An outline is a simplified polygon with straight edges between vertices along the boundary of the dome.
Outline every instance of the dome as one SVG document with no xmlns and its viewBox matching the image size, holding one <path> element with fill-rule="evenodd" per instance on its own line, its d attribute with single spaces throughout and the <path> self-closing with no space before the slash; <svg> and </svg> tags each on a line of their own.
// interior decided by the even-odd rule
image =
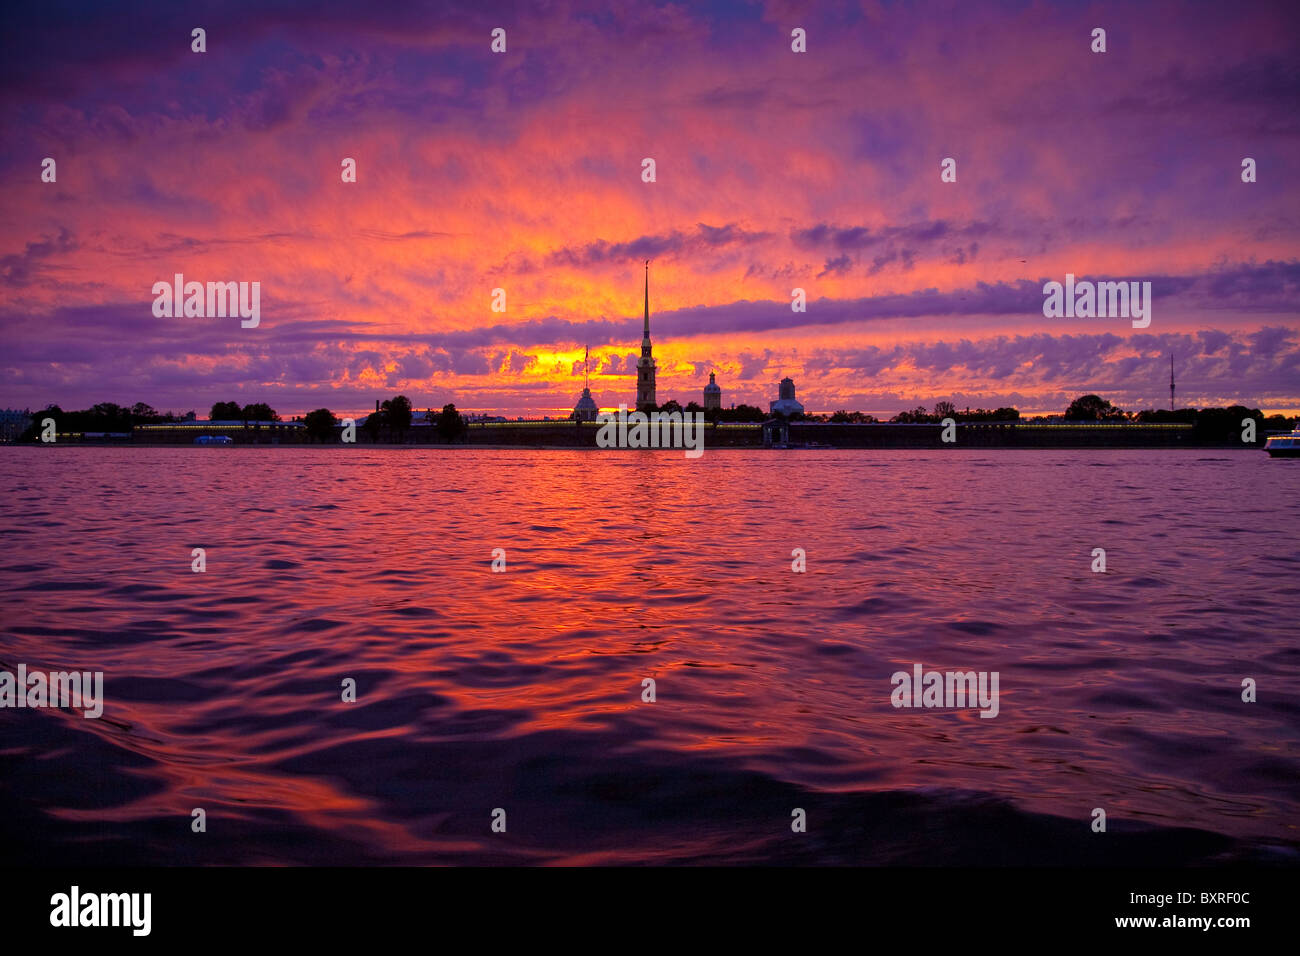
<svg viewBox="0 0 1300 956">
<path fill-rule="evenodd" d="M 703 388 L 703 401 L 705 410 L 721 410 L 721 389 L 717 384 L 715 380 L 715 373 L 711 372 L 709 383 Z"/>
<path fill-rule="evenodd" d="M 584 388 L 582 395 L 575 406 L 574 413 L 578 420 L 585 421 L 594 421 L 598 413 L 598 407 L 591 395 L 589 388 Z"/>
</svg>

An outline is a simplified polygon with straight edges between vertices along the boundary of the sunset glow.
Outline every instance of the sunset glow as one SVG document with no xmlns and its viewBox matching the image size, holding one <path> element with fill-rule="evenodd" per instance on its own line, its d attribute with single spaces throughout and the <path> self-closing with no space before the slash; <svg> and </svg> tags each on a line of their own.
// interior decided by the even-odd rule
<svg viewBox="0 0 1300 956">
<path fill-rule="evenodd" d="M 944 18 L 878 3 L 819 5 L 814 15 L 783 4 L 619 9 L 573 3 L 537 16 L 522 8 L 508 23 L 509 55 L 493 56 L 487 40 L 499 14 L 372 10 L 363 22 L 312 5 L 168 12 L 146 31 L 94 10 L 5 54 L 0 241 L 5 404 L 23 407 L 142 401 L 180 412 L 220 400 L 267 401 L 287 417 L 320 406 L 356 413 L 399 391 L 417 405 L 530 416 L 568 414 L 582 386 L 582 348 L 591 345 L 593 397 L 605 409 L 631 399 L 639 334 L 641 259 L 653 259 L 651 294 L 660 399 L 695 400 L 714 369 L 726 403 L 768 404 L 782 376 L 793 376 L 811 413 L 846 408 L 886 415 L 935 400 L 1057 414 L 1080 392 L 1099 392 L 1124 408 L 1156 408 L 1165 400 L 1168 354 L 1175 353 L 1182 401 L 1300 410 L 1295 115 L 1294 26 L 1282 14 L 1206 6 L 1194 19 L 1116 5 L 1004 4 L 996 19 L 977 19 L 959 3 Z M 1153 282 L 1154 322 L 1142 331 L 1119 319 L 1044 320 L 1042 285 L 1066 274 Z M 154 318 L 149 288 L 179 271 L 199 281 L 260 281 L 263 319 L 257 330 L 216 318 Z M 1097 19 L 1109 24 L 1110 51 L 1091 55 L 1087 35 Z M 207 27 L 208 52 L 189 52 L 190 19 Z M 790 25 L 807 28 L 809 53 L 791 54 Z M 42 158 L 57 159 L 57 183 L 40 182 Z M 942 158 L 957 159 L 957 182 L 940 183 Z M 1257 160 L 1258 182 L 1240 181 L 1242 157 Z M 356 159 L 357 182 L 340 182 L 342 158 Z M 807 312 L 790 311 L 793 288 L 806 289 Z M 507 311 L 491 311 L 492 289 L 506 289 Z M 656 182 L 641 181 L 643 158 L 656 160 Z M 1135 42 L 1157 27 L 1164 43 Z"/>
</svg>

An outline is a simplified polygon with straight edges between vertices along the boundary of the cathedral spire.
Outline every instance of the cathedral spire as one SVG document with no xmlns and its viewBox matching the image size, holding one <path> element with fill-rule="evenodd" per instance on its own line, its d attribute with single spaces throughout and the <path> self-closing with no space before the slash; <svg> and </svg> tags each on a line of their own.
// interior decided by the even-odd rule
<svg viewBox="0 0 1300 956">
<path fill-rule="evenodd" d="M 643 337 L 641 348 L 641 356 L 637 364 L 637 387 L 636 410 L 648 413 L 657 410 L 656 395 L 656 367 L 653 357 L 650 330 L 648 284 L 648 274 L 649 260 L 645 260 L 644 322 Z"/>
</svg>

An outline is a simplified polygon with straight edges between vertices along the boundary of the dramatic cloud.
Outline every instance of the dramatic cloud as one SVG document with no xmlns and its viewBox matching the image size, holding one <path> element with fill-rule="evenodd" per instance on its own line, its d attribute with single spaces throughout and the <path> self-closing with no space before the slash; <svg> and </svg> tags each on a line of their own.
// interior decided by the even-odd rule
<svg viewBox="0 0 1300 956">
<path fill-rule="evenodd" d="M 592 391 L 605 408 L 630 399 L 641 325 L 643 260 L 652 260 L 650 289 L 661 398 L 692 399 L 716 369 L 726 401 L 768 402 L 787 373 L 810 408 L 889 412 L 942 399 L 1053 412 L 1078 391 L 1102 391 L 1130 406 L 1164 401 L 1168 354 L 1174 351 L 1184 400 L 1300 409 L 1296 348 L 1300 234 L 1300 15 L 1292 5 L 1249 0 L 1226 7 L 1169 3 L 880 5 L 506 3 L 387 3 L 364 8 L 334 0 L 113 6 L 62 1 L 15 6 L 0 37 L 0 172 L 4 185 L 0 235 L 0 406 L 84 405 L 103 400 L 203 409 L 217 399 L 269 400 L 287 414 L 324 406 L 355 413 L 400 390 L 422 407 L 446 404 L 517 415 L 565 413 L 581 390 L 584 348 L 591 346 Z M 1044 320 L 1042 284 L 1066 276 L 1152 282 L 1153 324 L 1139 331 L 1124 320 Z M 195 281 L 259 281 L 262 325 L 242 330 L 237 320 L 153 317 L 151 287 L 180 273 Z M 1108 53 L 1090 52 L 1091 28 L 1108 27 Z M 790 52 L 790 27 L 807 29 L 808 53 Z M 508 52 L 490 52 L 490 31 L 507 28 Z M 207 29 L 207 53 L 190 52 L 190 30 Z M 939 181 L 943 158 L 956 159 L 957 182 Z M 1258 182 L 1241 182 L 1243 158 L 1256 160 Z M 43 158 L 57 161 L 57 182 L 41 182 Z M 343 158 L 356 160 L 357 182 L 340 180 Z M 643 159 L 655 160 L 656 182 L 642 182 Z M 793 289 L 804 290 L 807 311 L 791 311 Z M 506 311 L 493 311 L 494 289 L 505 290 Z"/>
</svg>

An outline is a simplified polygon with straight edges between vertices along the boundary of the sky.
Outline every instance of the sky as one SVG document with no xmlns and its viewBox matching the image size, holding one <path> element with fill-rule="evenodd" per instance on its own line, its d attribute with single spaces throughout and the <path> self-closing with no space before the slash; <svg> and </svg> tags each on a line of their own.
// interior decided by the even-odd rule
<svg viewBox="0 0 1300 956">
<path fill-rule="evenodd" d="M 398 393 L 425 407 L 525 416 L 566 415 L 582 391 L 584 347 L 590 346 L 592 394 L 603 409 L 633 402 L 647 258 L 659 400 L 697 401 L 713 370 L 728 404 L 768 404 L 787 375 L 809 411 L 859 410 L 882 416 L 938 401 L 1051 415 L 1090 391 L 1128 409 L 1168 407 L 1169 354 L 1174 353 L 1180 406 L 1243 404 L 1270 412 L 1300 412 L 1300 8 L 1293 3 L 848 3 L 383 2 L 69 3 L 56 0 L 6 9 L 0 49 L 0 407 L 86 407 L 102 400 L 205 415 L 213 401 L 268 402 L 286 418 L 319 407 L 357 414 Z M 1151 325 L 1135 329 L 1128 318 L 1044 317 L 1044 284 L 1069 274 L 1085 280 L 1151 282 Z M 156 317 L 152 286 L 179 273 L 189 281 L 260 282 L 260 325 L 244 329 L 237 317 Z M 943 159 L 955 159 L 956 182 L 940 181 Z M 193 28 L 205 29 L 206 53 L 192 52 Z M 342 182 L 343 158 L 356 160 L 356 182 Z M 1256 182 L 1242 182 L 1242 159 L 1255 159 Z M 491 51 L 493 29 L 505 29 L 506 52 Z M 793 29 L 806 31 L 806 53 L 792 51 Z M 1094 28 L 1105 29 L 1106 52 L 1092 52 Z M 55 159 L 55 182 L 41 181 L 44 158 Z M 804 289 L 806 312 L 791 309 L 793 289 Z M 655 160 L 655 182 L 643 182 L 643 159 Z M 505 311 L 493 311 L 494 289 L 505 289 Z"/>
</svg>

